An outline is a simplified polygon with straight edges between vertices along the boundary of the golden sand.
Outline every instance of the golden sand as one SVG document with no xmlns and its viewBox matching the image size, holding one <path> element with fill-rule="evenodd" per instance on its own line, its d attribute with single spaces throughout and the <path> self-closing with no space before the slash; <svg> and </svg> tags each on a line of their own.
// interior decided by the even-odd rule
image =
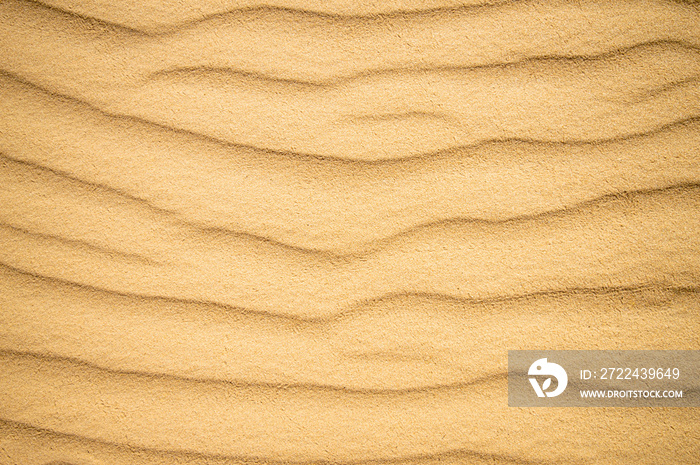
<svg viewBox="0 0 700 465">
<path fill-rule="evenodd" d="M 700 11 L 696 3 L 661 0 L 614 1 L 344 0 L 146 0 L 5 0 L 0 2 L 0 465 L 144 465 L 308 463 L 437 464 L 695 464 L 700 462 L 700 413 L 697 408 L 516 408 L 507 406 L 507 351 L 511 349 L 700 349 Z"/>
</svg>

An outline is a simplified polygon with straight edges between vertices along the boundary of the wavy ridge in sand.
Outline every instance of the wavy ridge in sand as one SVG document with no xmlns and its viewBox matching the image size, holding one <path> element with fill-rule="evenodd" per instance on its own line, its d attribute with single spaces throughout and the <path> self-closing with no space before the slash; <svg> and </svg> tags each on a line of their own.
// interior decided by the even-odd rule
<svg viewBox="0 0 700 465">
<path fill-rule="evenodd" d="M 519 409 L 506 407 L 507 349 L 699 349 L 700 227 L 700 11 L 694 3 L 659 0 L 569 1 L 394 0 L 383 2 L 280 0 L 133 1 L 5 0 L 0 7 L 0 464 L 81 465 L 344 464 L 694 464 L 700 453 L 695 409 Z"/>
<path fill-rule="evenodd" d="M 456 149 L 429 156 L 377 163 L 290 156 L 233 147 L 137 121 L 112 118 L 74 101 L 54 97 L 7 77 L 0 77 L 2 97 L 0 106 L 7 118 L 0 121 L 0 151 L 6 156 L 50 169 L 74 178 L 114 190 L 198 226 L 248 234 L 299 247 L 344 252 L 359 251 L 376 241 L 416 226 L 457 218 L 499 221 L 570 207 L 615 192 L 662 188 L 700 181 L 700 131 L 695 118 L 643 136 L 595 144 L 551 144 L 523 141 L 506 141 Z M 51 126 L 62 134 L 60 143 L 41 129 Z"/>
<path fill-rule="evenodd" d="M 441 392 L 407 393 L 400 398 L 347 393 L 341 396 L 292 388 L 279 389 L 169 380 L 139 375 L 122 376 L 65 361 L 3 352 L 0 362 L 5 370 L 0 397 L 5 415 L 15 417 L 13 421 L 90 439 L 164 451 L 201 453 L 242 459 L 304 461 L 332 460 L 337 462 L 380 460 L 400 461 L 415 457 L 427 457 L 463 450 L 482 455 L 516 456 L 527 461 L 541 460 L 574 463 L 571 452 L 581 450 L 564 429 L 554 427 L 561 418 L 597 425 L 609 415 L 604 409 L 564 410 L 556 420 L 550 415 L 531 416 L 526 410 L 508 411 L 494 399 L 505 389 L 505 379 L 484 381 L 477 387 Z M 693 415 L 664 415 L 666 427 L 658 429 L 668 447 L 680 450 L 679 457 L 693 448 L 693 435 L 687 422 Z M 506 437 L 494 438 L 477 426 L 486 415 L 495 424 L 517 425 L 519 443 L 515 444 Z M 636 415 L 614 415 L 615 420 L 629 427 L 664 414 L 641 408 Z M 596 451 L 605 452 L 616 448 L 620 439 L 602 435 L 597 442 Z M 626 440 L 643 440 L 645 430 L 631 428 Z M 168 428 L 154 427 L 154 421 L 179 426 L 175 436 Z M 546 444 L 535 437 L 543 428 L 551 431 Z M 30 380 L 31 389 L 17 390 L 18 379 Z M 82 399 L 98 398 L 102 402 L 82 401 L 66 392 L 80 393 Z M 416 423 L 409 419 L 419 413 L 424 421 Z M 673 433 L 674 429 L 688 432 L 688 437 Z M 52 416 L 45 416 L 45 404 L 50 406 Z M 326 434 L 328 430 L 337 432 L 331 439 Z M 261 416 L 269 418 L 269 422 L 258 422 Z M 282 445 L 277 439 L 281 437 L 288 438 Z M 220 437 L 217 432 L 223 430 L 229 433 Z M 67 416 L 78 419 L 67 423 Z M 324 446 L 319 447 L 319 438 L 323 438 Z"/>
<path fill-rule="evenodd" d="M 209 301 L 266 312 L 312 317 L 332 314 L 358 302 L 397 292 L 430 293 L 477 299 L 580 287 L 627 286 L 638 284 L 694 285 L 698 275 L 698 190 L 696 185 L 610 197 L 578 208 L 500 223 L 465 221 L 442 222 L 410 230 L 385 241 L 379 249 L 343 256 L 292 248 L 249 237 L 218 233 L 180 224 L 137 201 L 7 159 L 2 163 L 4 195 L 1 235 L 7 246 L 0 253 L 0 260 L 15 268 L 111 290 L 147 295 Z M 86 213 L 110 218 L 109 223 L 85 221 Z M 20 192 L 29 194 L 17 202 Z M 56 201 L 63 207 L 55 211 Z"/>
<path fill-rule="evenodd" d="M 597 13 L 613 4 L 558 5 L 569 10 L 576 30 L 567 36 L 556 16 L 541 27 L 534 27 L 527 16 L 517 16 L 509 27 L 502 27 L 505 18 L 481 22 L 500 26 L 482 33 L 495 38 L 490 49 L 463 38 L 455 39 L 460 48 L 445 46 L 445 62 L 434 61 L 440 54 L 434 45 L 425 45 L 430 62 L 417 55 L 420 39 L 401 38 L 399 45 L 411 52 L 403 58 L 400 49 L 394 54 L 376 32 L 366 31 L 369 47 L 378 44 L 376 65 L 369 59 L 370 51 L 342 43 L 345 32 L 329 38 L 330 25 L 309 26 L 309 34 L 339 48 L 327 51 L 330 61 L 314 67 L 309 57 L 323 57 L 313 40 L 299 37 L 306 25 L 271 14 L 270 20 L 294 26 L 290 37 L 269 46 L 279 57 L 263 52 L 264 40 L 235 36 L 255 19 L 242 19 L 240 23 L 223 22 L 231 31 L 218 30 L 215 25 L 173 35 L 185 44 L 198 43 L 197 50 L 182 50 L 165 39 L 152 39 L 64 16 L 31 3 L 10 1 L 2 4 L 4 21 L 0 22 L 0 41 L 7 52 L 0 55 L 0 68 L 56 92 L 79 98 L 113 113 L 131 115 L 243 145 L 283 151 L 361 159 L 392 158 L 511 137 L 559 141 L 604 139 L 648 131 L 680 119 L 697 116 L 697 79 L 700 63 L 692 34 L 699 15 L 694 7 L 673 3 L 653 2 L 635 17 L 649 18 L 649 24 L 640 24 L 639 36 L 628 30 L 631 23 L 619 20 L 636 3 L 622 5 L 620 11 L 581 21 L 582 7 Z M 535 31 L 548 31 L 555 43 L 533 39 L 540 49 L 509 52 L 504 32 L 525 23 Z M 290 83 L 283 79 L 314 80 L 372 71 L 355 80 L 319 89 Z M 180 67 L 232 68 L 238 72 L 261 74 L 283 80 L 264 82 L 252 76 L 217 72 L 152 73 Z M 251 44 L 249 62 L 225 63 L 221 57 L 242 57 L 243 49 L 227 50 L 225 44 Z M 535 58 L 602 54 L 598 59 L 531 60 Z M 437 24 L 445 30 L 478 33 L 463 25 Z M 283 44 L 311 44 L 311 50 L 284 50 Z M 548 18 L 535 6 L 524 4 L 508 8 L 535 8 L 534 18 Z M 601 24 L 606 17 L 614 20 L 595 31 L 580 26 Z M 609 28 L 622 23 L 626 29 L 607 36 Z M 206 31 L 212 29 L 211 53 L 207 51 Z M 444 46 L 443 34 L 422 32 L 420 37 L 440 37 Z M 347 53 L 348 72 L 342 72 L 342 54 Z M 519 61 L 514 66 L 477 66 Z M 271 26 L 249 28 L 253 32 L 269 31 Z M 381 69 L 395 69 L 400 73 L 376 74 Z M 60 37 L 50 49 L 42 44 Z M 336 74 L 323 77 L 323 70 L 332 70 Z M 162 62 L 181 57 L 182 63 Z M 536 112 L 542 116 L 536 120 L 528 117 Z M 456 51 L 468 53 L 462 60 Z M 514 47 L 524 42 L 512 39 Z M 649 34 L 656 28 L 664 33 Z M 279 69 L 286 63 L 290 71 Z"/>
<path fill-rule="evenodd" d="M 273 0 L 261 2 L 256 0 L 220 0 L 189 2 L 116 2 L 60 0 L 48 0 L 36 2 L 59 11 L 80 16 L 86 19 L 97 19 L 117 26 L 151 34 L 175 30 L 196 23 L 207 21 L 217 17 L 233 15 L 242 11 L 258 9 L 276 9 L 299 13 L 313 14 L 333 17 L 344 16 L 395 16 L 411 14 L 431 14 L 460 9 L 478 8 L 507 2 L 495 0 L 392 0 L 379 2 L 373 1 L 337 0 L 318 2 L 311 0 Z"/>
<path fill-rule="evenodd" d="M 641 337 L 647 348 L 666 347 L 668 332 L 674 334 L 674 344 L 685 347 L 697 346 L 695 335 L 700 328 L 694 310 L 697 290 L 656 288 L 593 290 L 541 294 L 518 298 L 476 302 L 417 295 L 394 296 L 362 304 L 332 318 L 311 320 L 282 319 L 274 315 L 261 315 L 209 304 L 114 294 L 24 274 L 4 267 L 0 272 L 3 312 L 0 323 L 8 329 L 0 337 L 0 348 L 65 357 L 116 370 L 273 385 L 303 385 L 362 391 L 403 390 L 455 385 L 493 376 L 506 370 L 501 353 L 509 347 L 536 348 L 543 344 L 541 326 L 552 328 L 546 343 L 549 347 L 583 349 L 579 340 L 588 340 L 587 348 L 598 348 L 605 339 L 614 336 L 618 348 L 637 348 Z M 510 328 L 500 328 L 503 320 L 511 321 Z M 634 334 L 624 329 L 632 326 L 639 328 Z M 639 311 L 626 312 L 632 306 Z"/>
</svg>

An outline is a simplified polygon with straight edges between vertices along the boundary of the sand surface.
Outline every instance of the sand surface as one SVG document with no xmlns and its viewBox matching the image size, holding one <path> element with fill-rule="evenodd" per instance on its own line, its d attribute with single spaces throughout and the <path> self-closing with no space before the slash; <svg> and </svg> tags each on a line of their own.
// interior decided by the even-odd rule
<svg viewBox="0 0 700 465">
<path fill-rule="evenodd" d="M 507 406 L 507 351 L 515 349 L 700 349 L 700 9 L 695 2 L 668 1 L 308 0 L 1 0 L 0 5 L 0 465 L 150 465 L 306 463 L 385 464 L 700 464 L 699 408 L 516 408 Z"/>
</svg>

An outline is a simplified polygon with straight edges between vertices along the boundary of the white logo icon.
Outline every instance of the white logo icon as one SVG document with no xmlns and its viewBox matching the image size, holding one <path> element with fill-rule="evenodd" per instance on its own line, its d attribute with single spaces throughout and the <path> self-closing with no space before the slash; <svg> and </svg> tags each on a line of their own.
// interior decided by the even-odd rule
<svg viewBox="0 0 700 465">
<path fill-rule="evenodd" d="M 568 381 L 568 377 L 565 370 L 558 364 L 547 362 L 547 358 L 542 358 L 534 362 L 529 368 L 528 375 L 532 376 L 536 375 L 545 376 L 549 376 L 543 383 L 541 388 L 536 378 L 528 378 L 538 397 L 555 397 L 561 394 L 566 388 Z M 554 391 L 546 392 L 551 385 L 552 377 L 556 378 L 557 382 L 557 387 Z"/>
</svg>

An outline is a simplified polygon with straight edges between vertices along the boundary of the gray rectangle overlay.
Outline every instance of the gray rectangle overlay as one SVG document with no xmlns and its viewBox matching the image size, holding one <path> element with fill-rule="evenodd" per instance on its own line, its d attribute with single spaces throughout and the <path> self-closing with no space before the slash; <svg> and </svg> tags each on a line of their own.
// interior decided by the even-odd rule
<svg viewBox="0 0 700 465">
<path fill-rule="evenodd" d="M 540 350 L 509 350 L 508 355 L 508 406 L 519 407 L 646 407 L 652 406 L 675 407 L 700 407 L 700 351 L 669 351 L 647 350 L 624 351 L 608 350 Z"/>
</svg>

